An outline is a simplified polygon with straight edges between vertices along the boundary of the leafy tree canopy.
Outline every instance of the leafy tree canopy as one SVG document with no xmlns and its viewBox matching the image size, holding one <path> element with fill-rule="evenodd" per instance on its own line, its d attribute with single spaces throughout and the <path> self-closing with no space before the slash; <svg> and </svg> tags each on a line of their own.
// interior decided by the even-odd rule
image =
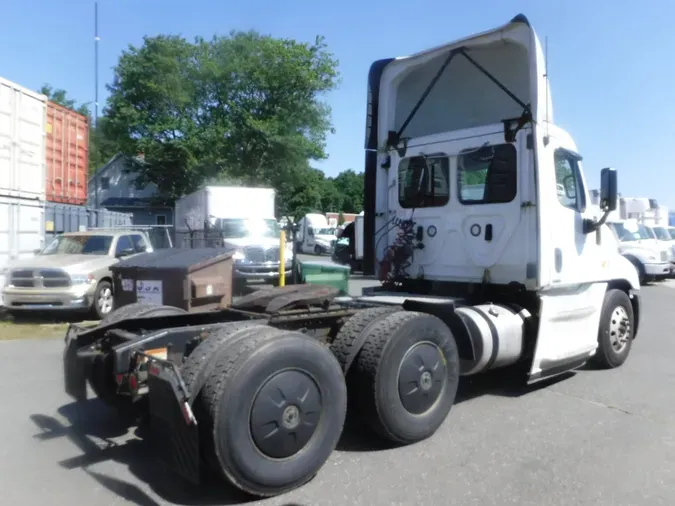
<svg viewBox="0 0 675 506">
<path fill-rule="evenodd" d="M 281 194 L 282 208 L 293 209 L 321 204 L 323 176 L 309 166 L 309 162 L 326 158 L 325 141 L 327 133 L 332 130 L 330 110 L 323 100 L 324 94 L 336 87 L 338 80 L 337 62 L 319 37 L 312 44 L 275 38 L 250 31 L 232 33 L 228 36 L 190 41 L 178 36 L 146 37 L 140 47 L 130 47 L 122 54 L 116 67 L 105 114 L 105 134 L 127 154 L 143 153 L 146 162 L 138 176 L 141 181 L 155 183 L 166 198 L 177 198 L 211 180 L 228 180 L 247 185 L 272 186 Z"/>
</svg>

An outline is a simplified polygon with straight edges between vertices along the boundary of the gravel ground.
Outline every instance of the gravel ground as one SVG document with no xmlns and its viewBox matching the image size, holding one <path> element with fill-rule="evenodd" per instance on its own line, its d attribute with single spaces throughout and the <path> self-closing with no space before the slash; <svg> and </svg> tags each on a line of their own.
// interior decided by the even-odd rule
<svg viewBox="0 0 675 506">
<path fill-rule="evenodd" d="M 497 374 L 461 383 L 460 399 L 437 434 L 425 442 L 399 449 L 383 449 L 376 441 L 352 428 L 346 431 L 338 449 L 313 482 L 290 494 L 253 504 L 286 505 L 407 505 L 420 504 L 469 505 L 675 505 L 675 376 L 672 365 L 675 356 L 674 323 L 671 315 L 675 302 L 675 282 L 644 288 L 644 320 L 628 363 L 614 371 L 583 370 L 554 382 L 527 389 L 518 388 Z M 229 489 L 192 488 L 165 471 L 131 429 L 119 426 L 110 412 L 95 400 L 76 407 L 62 391 L 61 340 L 0 341 L 0 381 L 7 387 L 0 423 L 0 487 L 6 504 L 34 505 L 57 504 L 190 504 L 240 504 L 246 499 Z M 351 286 L 356 291 L 369 281 L 355 279 Z"/>
</svg>

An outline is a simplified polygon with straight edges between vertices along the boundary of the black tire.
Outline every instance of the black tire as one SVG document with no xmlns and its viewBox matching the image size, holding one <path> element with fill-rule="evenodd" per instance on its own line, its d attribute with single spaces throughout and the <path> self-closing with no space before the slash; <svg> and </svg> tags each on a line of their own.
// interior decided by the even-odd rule
<svg viewBox="0 0 675 506">
<path fill-rule="evenodd" d="M 259 331 L 263 328 L 269 328 L 259 321 L 244 321 L 231 323 L 212 331 L 193 351 L 184 362 L 181 371 L 182 378 L 191 396 L 193 402 L 217 363 L 218 354 L 225 348 L 248 336 L 253 332 Z"/>
<path fill-rule="evenodd" d="M 322 255 L 322 251 L 320 247 L 321 246 L 315 245 L 314 250 L 314 254 L 317 255 Z"/>
<path fill-rule="evenodd" d="M 142 410 L 141 406 L 135 406 L 130 397 L 117 395 L 117 385 L 114 377 L 112 356 L 108 354 L 101 354 L 94 359 L 90 373 L 89 382 L 96 396 L 109 406 L 132 415 L 136 417 L 137 411 Z M 187 313 L 182 308 L 146 303 L 134 303 L 112 311 L 101 320 L 99 326 L 108 325 L 126 319 L 138 318 L 154 316 L 168 316 Z"/>
<path fill-rule="evenodd" d="M 600 320 L 598 335 L 598 347 L 591 361 L 599 367 L 607 369 L 619 367 L 626 361 L 632 347 L 634 332 L 634 315 L 632 305 L 629 297 L 623 290 L 611 289 L 605 295 Z M 628 320 L 622 323 L 622 319 Z"/>
<path fill-rule="evenodd" d="M 94 293 L 92 308 L 93 314 L 100 320 L 104 319 L 109 314 L 114 311 L 114 304 L 112 284 L 106 280 L 102 280 L 98 284 Z"/>
<path fill-rule="evenodd" d="M 366 334 L 374 323 L 402 309 L 397 306 L 392 307 L 377 307 L 364 309 L 349 318 L 341 328 L 330 347 L 333 353 L 339 362 L 344 374 L 347 375 L 349 366 L 351 365 L 359 351 Z"/>
<path fill-rule="evenodd" d="M 299 487 L 311 480 L 325 463 L 336 446 L 341 434 L 346 414 L 346 386 L 338 363 L 328 349 L 311 337 L 295 332 L 278 333 L 264 332 L 227 348 L 202 392 L 202 397 L 212 416 L 213 450 L 222 475 L 236 487 L 252 495 L 268 497 L 284 493 Z M 271 446 L 269 430 L 261 430 L 271 421 L 278 422 L 278 435 L 288 437 Z M 298 406 L 287 401 L 296 398 Z M 293 424 L 292 428 L 284 428 L 284 423 Z M 310 407 L 303 413 L 303 405 Z M 306 430 L 313 424 L 313 432 Z"/>
<path fill-rule="evenodd" d="M 427 438 L 434 434 L 446 418 L 455 400 L 459 378 L 459 359 L 456 343 L 450 330 L 438 317 L 423 313 L 399 311 L 376 322 L 368 331 L 368 335 L 351 372 L 353 382 L 361 387 L 353 392 L 365 421 L 382 437 L 397 444 L 410 444 Z"/>
</svg>

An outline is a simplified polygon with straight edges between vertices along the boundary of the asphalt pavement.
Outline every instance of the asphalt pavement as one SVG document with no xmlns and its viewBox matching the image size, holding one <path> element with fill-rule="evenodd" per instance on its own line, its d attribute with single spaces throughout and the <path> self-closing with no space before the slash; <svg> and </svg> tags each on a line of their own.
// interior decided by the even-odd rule
<svg viewBox="0 0 675 506">
<path fill-rule="evenodd" d="M 312 482 L 291 494 L 251 504 L 284 505 L 494 505 L 675 505 L 675 321 L 675 281 L 643 288 L 644 310 L 640 333 L 625 366 L 611 371 L 582 370 L 556 381 L 528 389 L 519 388 L 498 374 L 463 381 L 459 401 L 440 430 L 429 440 L 405 448 L 389 449 L 352 428 L 347 431 L 331 459 Z M 96 401 L 76 407 L 62 391 L 61 340 L 0 341 L 0 383 L 5 387 L 0 419 L 0 484 L 4 504 L 26 505 L 116 504 L 169 505 L 240 504 L 247 499 L 227 488 L 195 488 L 168 473 L 152 456 L 151 450 L 129 429 L 117 423 L 114 415 Z M 354 280 L 353 290 L 369 282 Z"/>
</svg>

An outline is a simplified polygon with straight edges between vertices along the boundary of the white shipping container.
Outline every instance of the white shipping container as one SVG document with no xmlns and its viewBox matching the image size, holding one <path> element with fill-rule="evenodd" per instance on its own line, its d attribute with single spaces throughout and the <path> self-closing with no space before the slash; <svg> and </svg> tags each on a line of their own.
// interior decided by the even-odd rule
<svg viewBox="0 0 675 506">
<path fill-rule="evenodd" d="M 213 223 L 216 218 L 252 218 L 275 219 L 275 190 L 266 188 L 208 186 L 184 197 L 175 202 L 175 226 L 177 232 L 186 232 L 192 230 L 203 230 L 205 220 Z"/>
<path fill-rule="evenodd" d="M 10 262 L 17 259 L 33 257 L 35 250 L 44 248 L 44 203 L 39 201 L 5 197 L 0 197 L 0 287 L 4 287 L 5 281 L 5 272 Z M 1 291 L 0 293 L 0 306 L 2 306 Z"/>
<path fill-rule="evenodd" d="M 46 142 L 46 117 L 47 97 L 29 90 L 0 77 L 0 196 L 17 197 L 32 199 L 45 200 L 46 182 L 46 160 L 45 156 Z"/>
</svg>

